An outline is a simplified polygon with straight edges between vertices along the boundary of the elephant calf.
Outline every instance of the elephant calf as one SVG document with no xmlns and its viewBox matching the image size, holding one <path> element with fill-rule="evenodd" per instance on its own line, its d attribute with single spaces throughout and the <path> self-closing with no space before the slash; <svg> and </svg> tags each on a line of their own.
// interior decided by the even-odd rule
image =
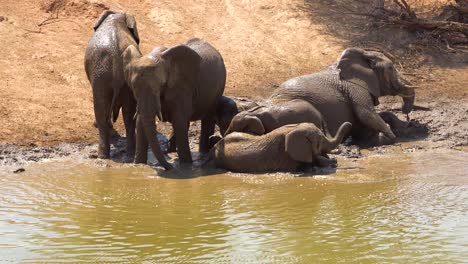
<svg viewBox="0 0 468 264">
<path fill-rule="evenodd" d="M 221 135 L 225 134 L 233 118 L 240 112 L 248 110 L 259 106 L 256 102 L 248 99 L 239 97 L 221 96 L 217 103 L 215 122 L 218 125 Z"/>
<path fill-rule="evenodd" d="M 288 124 L 309 123 L 314 124 L 322 130 L 324 134 L 329 134 L 326 124 L 320 112 L 311 104 L 304 100 L 298 99 L 294 99 L 289 101 L 279 102 L 265 106 L 259 106 L 239 113 L 233 118 L 225 134 L 226 135 L 235 132 L 243 132 L 251 134 L 260 135 L 268 133 L 273 130 Z"/>
<path fill-rule="evenodd" d="M 283 126 L 274 130 L 267 134 L 258 136 L 245 133 L 237 132 L 228 135 L 216 143 L 212 151 L 213 156 L 216 166 L 222 168 L 237 172 L 298 171 L 303 165 L 313 163 L 320 165 L 330 165 L 334 163 L 333 160 L 328 159 L 326 154 L 337 147 L 342 141 L 351 128 L 351 123 L 347 122 L 341 125 L 335 137 L 330 139 L 316 126 L 311 123 L 302 123 Z"/>
</svg>

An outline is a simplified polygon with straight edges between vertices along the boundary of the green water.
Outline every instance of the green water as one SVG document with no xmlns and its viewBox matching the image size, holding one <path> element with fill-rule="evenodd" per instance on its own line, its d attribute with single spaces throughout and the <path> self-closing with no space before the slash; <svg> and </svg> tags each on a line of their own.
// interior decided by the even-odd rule
<svg viewBox="0 0 468 264">
<path fill-rule="evenodd" d="M 47 263 L 53 262 L 216 263 L 444 263 L 468 262 L 468 152 L 444 151 L 440 152 L 369 158 L 358 162 L 342 161 L 337 172 L 320 171 L 321 176 L 305 177 L 284 174 L 266 175 L 219 174 L 215 171 L 196 170 L 187 177 L 188 171 L 156 176 L 159 172 L 145 166 L 110 164 L 110 168 L 94 161 L 77 159 L 42 162 L 29 165 L 23 174 L 12 174 L 5 168 L 0 170 L 0 262 Z"/>
</svg>

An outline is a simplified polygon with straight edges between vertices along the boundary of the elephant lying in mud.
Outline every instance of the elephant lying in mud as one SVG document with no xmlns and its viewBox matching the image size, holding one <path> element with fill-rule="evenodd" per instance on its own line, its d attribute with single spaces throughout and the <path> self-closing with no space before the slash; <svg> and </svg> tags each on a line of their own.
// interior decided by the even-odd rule
<svg viewBox="0 0 468 264">
<path fill-rule="evenodd" d="M 95 31 L 86 48 L 84 64 L 87 77 L 92 87 L 95 118 L 95 122 L 99 132 L 99 137 L 98 158 L 110 158 L 110 140 L 112 128 L 112 121 L 116 122 L 120 108 L 122 108 L 127 137 L 127 155 L 129 159 L 133 159 L 135 148 L 135 122 L 133 118 L 135 113 L 136 103 L 133 95 L 124 78 L 124 66 L 121 54 L 128 46 L 132 46 L 138 49 L 139 37 L 135 20 L 133 16 L 124 13 L 107 10 L 100 17 L 97 21 L 94 26 Z"/>
<path fill-rule="evenodd" d="M 241 112 L 233 118 L 225 134 L 226 135 L 235 132 L 243 132 L 256 135 L 262 135 L 270 132 L 277 128 L 281 127 L 288 124 L 309 123 L 315 124 L 324 134 L 328 135 L 328 129 L 320 112 L 311 104 L 305 100 L 297 99 L 293 99 L 293 100 L 271 104 L 267 106 L 259 106 L 246 111 Z"/>
<path fill-rule="evenodd" d="M 226 71 L 223 59 L 218 51 L 208 43 L 199 39 L 192 39 L 184 43 L 167 49 L 163 48 L 154 49 L 148 56 L 141 56 L 136 46 L 130 45 L 123 53 L 126 79 L 137 99 L 137 139 L 135 159 L 135 163 L 147 163 L 148 142 L 159 163 L 167 169 L 173 168 L 166 160 L 156 139 L 156 130 L 155 119 L 156 115 L 161 121 L 167 121 L 171 123 L 173 128 L 178 155 L 180 162 L 192 162 L 188 138 L 189 121 L 201 120 L 200 152 L 205 153 L 209 151 L 209 138 L 214 132 L 216 107 L 219 99 L 223 94 L 226 78 Z"/>
<path fill-rule="evenodd" d="M 342 53 L 337 63 L 320 72 L 291 79 L 282 84 L 274 91 L 269 100 L 274 104 L 300 99 L 311 103 L 323 116 L 331 135 L 335 134 L 342 123 L 347 122 L 353 123 L 352 136 L 359 139 L 359 135 L 364 135 L 363 130 L 369 130 L 379 135 L 379 144 L 394 142 L 395 136 L 390 128 L 373 108 L 379 104 L 378 97 L 389 95 L 400 95 L 403 99 L 402 111 L 407 114 L 412 111 L 415 97 L 415 91 L 403 82 L 394 67 L 392 61 L 380 52 L 368 51 L 356 48 L 349 48 Z"/>
<path fill-rule="evenodd" d="M 245 133 L 237 132 L 232 133 L 221 139 L 215 144 L 212 150 L 213 157 L 216 167 L 222 168 L 236 172 L 255 172 L 288 171 L 293 172 L 301 169 L 302 166 L 314 163 L 321 166 L 326 166 L 333 165 L 336 161 L 332 160 L 327 157 L 327 153 L 336 148 L 342 141 L 344 137 L 351 130 L 351 124 L 347 122 L 340 126 L 335 137 L 331 139 L 326 137 L 319 128 L 310 123 L 290 124 L 276 129 L 267 134 L 258 136 Z"/>
</svg>

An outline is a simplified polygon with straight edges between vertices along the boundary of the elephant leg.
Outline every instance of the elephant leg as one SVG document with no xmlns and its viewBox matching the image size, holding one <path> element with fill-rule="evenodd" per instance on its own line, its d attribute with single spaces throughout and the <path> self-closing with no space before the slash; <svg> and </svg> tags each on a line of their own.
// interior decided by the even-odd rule
<svg viewBox="0 0 468 264">
<path fill-rule="evenodd" d="M 176 142 L 178 156 L 180 161 L 183 162 L 191 163 L 192 161 L 188 137 L 189 121 L 185 120 L 181 120 L 179 121 L 175 121 L 173 124 L 173 128 L 177 139 Z"/>
<path fill-rule="evenodd" d="M 175 131 L 173 131 L 170 137 L 169 142 L 168 149 L 167 147 L 166 153 L 171 153 L 176 152 L 176 148 L 177 144 L 176 136 L 174 132 Z"/>
<path fill-rule="evenodd" d="M 201 153 L 205 153 L 209 152 L 210 148 L 210 139 L 209 141 L 210 136 L 214 134 L 215 125 L 215 121 L 213 116 L 209 116 L 204 118 L 201 120 L 201 130 L 199 142 L 199 152 Z"/>
<path fill-rule="evenodd" d="M 110 142 L 109 127 L 105 125 L 103 126 L 99 126 L 98 128 L 100 141 L 99 139 L 98 154 L 98 158 L 103 159 L 109 159 L 110 157 Z"/>
<path fill-rule="evenodd" d="M 137 124 L 136 133 L 136 149 L 134 162 L 137 163 L 141 163 L 146 164 L 147 162 L 148 148 L 148 142 L 145 134 L 144 127 L 143 123 L 140 118 L 137 118 L 137 121 L 136 126 Z"/>
<path fill-rule="evenodd" d="M 136 123 L 135 118 L 136 106 L 136 102 L 130 89 L 124 89 L 122 90 L 124 98 L 124 102 L 122 110 L 124 121 L 126 132 L 127 144 L 126 149 L 127 153 L 127 157 L 129 160 L 133 160 L 135 153 L 135 131 Z"/>
<path fill-rule="evenodd" d="M 353 97 L 351 98 L 354 111 L 360 122 L 364 125 L 376 131 L 381 132 L 387 137 L 391 140 L 394 140 L 396 137 L 390 128 L 387 124 L 375 110 L 372 99 L 367 93 L 368 92 L 359 90 L 355 92 Z"/>
<path fill-rule="evenodd" d="M 96 125 L 99 131 L 99 137 L 98 158 L 105 159 L 110 159 L 110 131 L 112 127 L 110 117 L 111 113 L 112 93 L 112 87 L 101 86 L 98 84 L 93 85 L 93 99 L 94 109 L 95 115 Z"/>
</svg>

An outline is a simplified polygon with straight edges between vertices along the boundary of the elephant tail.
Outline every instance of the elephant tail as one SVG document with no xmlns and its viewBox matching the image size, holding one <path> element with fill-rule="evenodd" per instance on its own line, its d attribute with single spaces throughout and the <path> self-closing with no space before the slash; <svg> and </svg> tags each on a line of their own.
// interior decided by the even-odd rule
<svg viewBox="0 0 468 264">
<path fill-rule="evenodd" d="M 111 113 L 110 119 L 111 119 L 113 123 L 115 123 L 119 115 L 119 112 L 122 105 L 119 103 L 117 102 L 121 100 L 117 100 L 119 96 L 119 93 L 115 91 L 114 92 L 111 105 L 112 112 Z"/>
</svg>

